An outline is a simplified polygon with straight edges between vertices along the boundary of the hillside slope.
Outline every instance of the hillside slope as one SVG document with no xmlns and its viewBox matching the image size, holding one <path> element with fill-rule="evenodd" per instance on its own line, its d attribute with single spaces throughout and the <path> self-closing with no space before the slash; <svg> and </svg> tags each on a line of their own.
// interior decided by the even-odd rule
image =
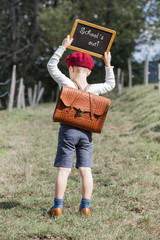
<svg viewBox="0 0 160 240">
<path fill-rule="evenodd" d="M 114 102 L 114 111 L 120 111 L 127 114 L 131 116 L 133 123 L 133 128 L 135 132 L 140 134 L 142 136 L 148 137 L 149 142 L 150 141 L 156 141 L 160 143 L 160 93 L 159 91 L 154 89 L 154 84 L 152 84 L 148 86 L 139 85 L 141 86 L 136 86 L 131 89 L 129 89 L 125 90 L 123 94 Z"/>
</svg>

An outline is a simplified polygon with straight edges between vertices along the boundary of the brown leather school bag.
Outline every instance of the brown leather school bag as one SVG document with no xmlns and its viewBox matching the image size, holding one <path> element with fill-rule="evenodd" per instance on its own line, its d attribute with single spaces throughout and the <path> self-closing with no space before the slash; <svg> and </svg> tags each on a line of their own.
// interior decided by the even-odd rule
<svg viewBox="0 0 160 240">
<path fill-rule="evenodd" d="M 90 93 L 81 89 L 77 89 L 65 86 L 63 86 L 59 96 L 55 110 L 53 115 L 53 119 L 55 122 L 59 122 L 68 125 L 88 131 L 98 133 L 100 133 L 103 127 L 104 123 L 110 104 L 110 99 L 96 95 L 97 94 Z"/>
</svg>

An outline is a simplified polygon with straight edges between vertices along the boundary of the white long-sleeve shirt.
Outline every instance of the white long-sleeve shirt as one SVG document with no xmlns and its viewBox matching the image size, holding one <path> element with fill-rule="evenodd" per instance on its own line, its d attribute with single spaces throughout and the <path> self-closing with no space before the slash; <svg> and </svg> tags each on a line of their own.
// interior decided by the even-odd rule
<svg viewBox="0 0 160 240">
<path fill-rule="evenodd" d="M 66 76 L 59 70 L 58 65 L 59 61 L 63 54 L 66 49 L 61 46 L 58 47 L 60 48 L 58 48 L 50 59 L 47 65 L 48 70 L 52 78 L 56 81 L 60 88 L 60 90 L 62 86 L 66 86 L 74 88 L 77 88 L 77 86 L 71 79 Z M 105 82 L 103 83 L 91 84 L 91 85 L 87 91 L 98 95 L 100 94 L 104 94 L 112 90 L 115 86 L 115 78 L 112 66 L 108 67 L 105 67 Z M 83 89 L 87 86 L 85 85 L 86 86 L 82 86 L 82 90 Z"/>
</svg>

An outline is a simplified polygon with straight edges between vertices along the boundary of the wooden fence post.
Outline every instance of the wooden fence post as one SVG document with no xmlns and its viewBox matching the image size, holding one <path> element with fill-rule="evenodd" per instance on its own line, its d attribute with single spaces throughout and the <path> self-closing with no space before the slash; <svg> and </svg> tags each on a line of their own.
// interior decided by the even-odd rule
<svg viewBox="0 0 160 240">
<path fill-rule="evenodd" d="M 116 83 L 117 81 L 116 86 L 116 95 L 118 96 L 120 94 L 121 90 L 121 86 L 119 85 L 121 85 L 120 80 L 121 69 L 119 67 L 117 70 L 117 76 Z"/>
<path fill-rule="evenodd" d="M 26 106 L 25 103 L 25 87 L 26 86 L 22 85 L 22 89 L 21 100 L 21 105 L 23 108 L 24 110 Z"/>
<path fill-rule="evenodd" d="M 132 86 L 132 67 L 131 60 L 132 59 L 128 58 L 128 64 L 129 78 L 129 84 L 128 85 L 130 89 Z"/>
<path fill-rule="evenodd" d="M 38 86 L 36 84 L 34 87 L 34 91 L 32 103 L 32 107 L 35 106 L 36 103 L 37 91 Z"/>
<path fill-rule="evenodd" d="M 146 57 L 144 67 L 144 85 L 147 86 L 148 84 L 148 77 L 149 67 L 148 54 L 146 54 Z"/>
<path fill-rule="evenodd" d="M 9 98 L 8 111 L 11 112 L 13 107 L 14 99 L 15 90 L 16 78 L 16 65 L 14 65 L 12 71 L 11 85 L 10 90 Z"/>
<path fill-rule="evenodd" d="M 38 95 L 36 102 L 36 104 L 38 104 L 43 94 L 44 90 L 44 88 L 41 88 Z"/>
<path fill-rule="evenodd" d="M 59 95 L 60 91 L 59 86 L 57 86 L 56 97 L 56 102 L 57 102 Z"/>
<path fill-rule="evenodd" d="M 158 65 L 158 76 L 159 86 L 158 84 L 159 88 L 159 92 L 160 90 L 160 62 Z"/>
<path fill-rule="evenodd" d="M 41 87 L 41 83 L 42 85 L 41 81 L 39 81 L 37 86 L 37 83 L 34 87 L 33 97 L 32 94 L 32 88 L 28 88 L 28 98 L 30 106 L 33 107 L 40 102 L 41 99 L 44 91 L 44 88 Z"/>
<path fill-rule="evenodd" d="M 21 108 L 22 95 L 23 87 L 23 78 L 21 78 L 20 81 L 18 94 L 17 103 L 17 108 Z"/>
<path fill-rule="evenodd" d="M 38 81 L 37 96 L 38 96 L 41 89 L 42 82 L 40 81 Z"/>
<path fill-rule="evenodd" d="M 123 92 L 124 82 L 124 72 L 122 72 L 121 75 L 121 84 L 122 90 Z"/>
<path fill-rule="evenodd" d="M 53 90 L 51 93 L 51 102 L 54 102 L 55 94 L 55 92 Z"/>
<path fill-rule="evenodd" d="M 29 104 L 31 107 L 32 103 L 32 88 L 28 88 L 28 98 Z"/>
</svg>

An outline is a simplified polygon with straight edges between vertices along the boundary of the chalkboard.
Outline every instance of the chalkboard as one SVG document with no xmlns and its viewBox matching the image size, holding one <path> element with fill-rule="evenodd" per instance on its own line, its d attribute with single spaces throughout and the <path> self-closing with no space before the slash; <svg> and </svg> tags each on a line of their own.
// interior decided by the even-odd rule
<svg viewBox="0 0 160 240">
<path fill-rule="evenodd" d="M 116 32 L 110 29 L 93 24 L 82 20 L 77 19 L 74 24 L 71 32 L 70 37 L 71 38 L 73 37 L 74 39 L 72 43 L 69 47 L 71 49 L 75 49 L 73 50 L 84 52 L 89 54 L 100 58 L 104 58 L 104 52 L 109 52 L 110 49 L 114 39 Z"/>
</svg>

